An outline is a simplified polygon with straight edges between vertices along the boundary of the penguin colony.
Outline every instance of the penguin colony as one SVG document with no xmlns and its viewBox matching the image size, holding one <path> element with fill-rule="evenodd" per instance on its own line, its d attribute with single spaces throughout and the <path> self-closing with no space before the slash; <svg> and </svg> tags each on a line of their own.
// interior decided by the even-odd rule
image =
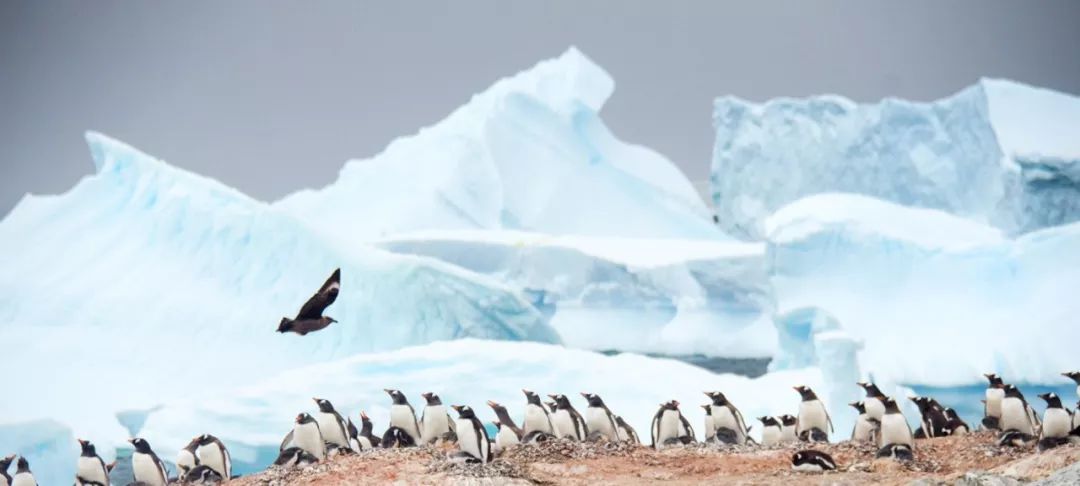
<svg viewBox="0 0 1080 486">
<path fill-rule="evenodd" d="M 376 448 L 398 448 L 445 443 L 457 444 L 452 459 L 485 465 L 507 449 L 523 444 L 536 444 L 559 437 L 572 440 L 643 443 L 636 432 L 595 393 L 580 393 L 586 406 L 582 415 L 566 395 L 552 394 L 546 404 L 532 390 L 522 390 L 525 400 L 522 426 L 518 426 L 504 405 L 491 401 L 485 402 L 495 415 L 496 436 L 490 437 L 476 411 L 468 405 L 445 406 L 436 393 L 421 393 L 425 403 L 419 418 L 403 392 L 393 389 L 385 389 L 391 403 L 389 427 L 380 435 L 375 435 L 372 420 L 361 410 L 359 429 L 351 419 L 342 416 L 328 399 L 314 398 L 315 414 L 299 413 L 281 443 L 275 465 L 289 468 L 306 466 L 347 454 L 356 454 Z M 874 383 L 860 382 L 866 398 L 849 404 L 859 413 L 849 440 L 876 444 L 876 457 L 905 461 L 914 460 L 915 439 L 966 434 L 972 429 L 951 410 L 929 397 L 909 397 L 920 412 L 919 427 L 913 432 L 895 399 L 884 394 Z M 1080 444 L 1080 401 L 1076 412 L 1063 407 L 1061 397 L 1054 393 L 1039 394 L 1048 407 L 1040 420 L 1017 387 L 1005 383 L 997 374 L 987 374 L 982 428 L 999 431 L 999 446 L 1006 447 L 1036 443 L 1039 452 L 1066 444 Z M 152 486 L 175 484 L 214 484 L 233 477 L 231 458 L 224 443 L 210 433 L 197 436 L 178 452 L 172 474 L 144 437 L 129 440 L 133 447 L 132 468 L 136 483 Z M 757 417 L 763 429 L 760 445 L 826 442 L 834 431 L 825 405 L 808 386 L 795 387 L 801 398 L 797 416 L 787 415 Z M 708 391 L 702 436 L 707 444 L 757 445 L 739 409 L 720 391 Z M 659 404 L 650 426 L 649 446 L 657 450 L 696 442 L 699 435 L 680 410 L 680 402 L 673 400 Z M 78 439 L 81 453 L 77 463 L 75 486 L 108 486 L 113 464 L 105 464 L 90 441 Z M 824 452 L 804 448 L 791 456 L 792 469 L 803 473 L 837 470 L 836 460 Z M 16 455 L 0 458 L 0 486 L 37 486 L 26 457 L 18 457 L 14 476 L 7 472 Z M 1077 382 L 1080 396 L 1080 371 L 1063 374 Z"/>
<path fill-rule="evenodd" d="M 532 390 L 522 390 L 526 402 L 520 428 L 501 403 L 486 401 L 495 416 L 496 435 L 491 438 L 475 410 L 466 404 L 446 407 L 436 393 L 421 393 L 425 403 L 418 420 L 415 410 L 401 390 L 385 389 L 391 401 L 389 427 L 380 435 L 373 434 L 374 424 L 363 410 L 359 413 L 360 427 L 337 411 L 328 399 L 314 398 L 315 414 L 299 413 L 280 444 L 276 467 L 301 467 L 332 459 L 336 455 L 355 454 L 376 448 L 398 448 L 443 443 L 457 444 L 454 458 L 465 462 L 487 464 L 503 451 L 521 444 L 537 444 L 557 437 L 573 440 L 643 443 L 636 431 L 595 393 L 580 393 L 587 407 L 582 415 L 566 395 L 552 393 L 546 403 Z M 865 393 L 864 400 L 848 404 L 859 412 L 849 440 L 876 444 L 878 458 L 913 461 L 916 439 L 965 434 L 971 430 L 955 412 L 929 397 L 909 397 L 920 413 L 919 427 L 913 432 L 895 399 L 884 394 L 873 382 L 858 382 Z M 1080 401 L 1075 412 L 1063 407 L 1061 398 L 1052 392 L 1038 395 L 1048 405 L 1041 420 L 1018 388 L 992 373 L 984 375 L 989 383 L 985 393 L 982 428 L 999 431 L 999 446 L 1023 446 L 1036 441 L 1039 452 L 1068 443 L 1080 444 Z M 215 484 L 233 477 L 231 458 L 224 443 L 210 433 L 196 436 L 176 454 L 174 476 L 144 437 L 131 439 L 134 484 L 153 486 L 176 484 Z M 796 386 L 801 399 L 797 414 L 757 417 L 763 428 L 761 446 L 785 443 L 825 443 L 834 431 L 826 406 L 809 387 Z M 708 391 L 702 435 L 706 444 L 755 445 L 741 411 L 720 391 Z M 336 300 L 341 284 L 338 268 L 292 319 L 282 317 L 277 332 L 303 335 L 321 330 L 337 321 L 322 312 Z M 697 433 L 680 410 L 680 401 L 661 402 L 651 421 L 649 443 L 655 450 L 697 442 Z M 75 480 L 75 486 L 109 486 L 113 464 L 105 464 L 90 441 L 78 439 L 81 450 Z M 37 486 L 27 458 L 19 456 L 13 476 L 8 471 L 16 456 L 0 457 L 0 486 Z M 838 469 L 835 460 L 824 452 L 804 448 L 791 457 L 793 471 L 818 472 Z M 1080 397 L 1080 371 L 1062 373 L 1076 383 Z"/>
</svg>

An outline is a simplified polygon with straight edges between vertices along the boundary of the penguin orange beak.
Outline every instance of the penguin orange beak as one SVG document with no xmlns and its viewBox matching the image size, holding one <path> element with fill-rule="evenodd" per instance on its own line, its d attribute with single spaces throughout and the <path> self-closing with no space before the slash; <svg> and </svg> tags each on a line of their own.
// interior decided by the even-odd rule
<svg viewBox="0 0 1080 486">
<path fill-rule="evenodd" d="M 134 443 L 136 439 L 134 438 L 132 438 L 127 440 L 127 442 L 131 444 L 135 444 Z"/>
<path fill-rule="evenodd" d="M 588 398 L 589 396 L 589 394 L 585 392 L 580 392 L 580 395 L 585 398 Z"/>
<path fill-rule="evenodd" d="M 707 411 L 709 407 L 709 404 L 703 404 L 699 406 Z"/>
<path fill-rule="evenodd" d="M 495 407 L 500 406 L 498 403 L 490 400 L 489 400 L 486 402 L 489 407 Z"/>
<path fill-rule="evenodd" d="M 395 390 L 389 389 L 384 389 L 384 393 L 385 392 L 389 394 L 393 394 L 391 393 Z"/>
<path fill-rule="evenodd" d="M 303 419 L 303 414 L 298 414 L 295 419 L 295 423 L 301 423 L 301 422 Z"/>
<path fill-rule="evenodd" d="M 528 395 L 532 393 L 530 390 L 522 388 L 524 389 L 520 390 L 526 395 Z"/>
<path fill-rule="evenodd" d="M 364 411 L 361 411 L 360 414 L 362 419 L 367 419 L 369 418 Z"/>
<path fill-rule="evenodd" d="M 77 442 L 82 446 L 84 446 L 89 442 L 83 439 L 77 439 Z"/>
</svg>

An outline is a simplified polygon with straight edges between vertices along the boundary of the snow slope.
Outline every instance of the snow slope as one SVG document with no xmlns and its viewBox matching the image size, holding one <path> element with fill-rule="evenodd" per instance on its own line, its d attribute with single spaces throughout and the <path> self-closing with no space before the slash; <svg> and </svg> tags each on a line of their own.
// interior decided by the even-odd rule
<svg viewBox="0 0 1080 486">
<path fill-rule="evenodd" d="M 486 277 L 429 258 L 397 255 L 363 245 L 337 246 L 315 235 L 286 214 L 212 180 L 187 173 L 104 136 L 92 133 L 86 136 L 98 171 L 61 196 L 27 197 L 0 223 L 0 342 L 5 343 L 0 365 L 17 371 L 9 375 L 8 392 L 0 403 L 0 424 L 47 417 L 66 425 L 77 435 L 93 439 L 105 450 L 128 436 L 114 416 L 118 410 L 138 410 L 197 391 L 212 394 L 278 371 L 367 352 L 464 337 L 559 342 L 559 338 L 539 312 L 514 290 Z M 342 293 L 327 313 L 341 322 L 307 337 L 274 333 L 281 316 L 292 316 L 336 266 L 342 268 Z"/>
<path fill-rule="evenodd" d="M 762 221 L 773 211 L 806 195 L 828 192 L 859 193 L 910 206 L 938 209 L 994 226 L 1012 234 L 1080 220 L 1080 98 L 1008 81 L 985 79 L 948 98 L 925 104 L 887 98 L 876 104 L 858 104 L 836 95 L 799 99 L 780 98 L 756 105 L 730 96 L 715 100 L 713 121 L 716 132 L 711 174 L 712 196 L 723 228 L 730 234 L 746 238 L 763 237 Z"/>
<path fill-rule="evenodd" d="M 824 194 L 805 198 L 783 208 L 766 221 L 768 262 L 780 314 L 805 307 L 819 307 L 835 318 L 842 329 L 865 344 L 860 360 L 865 371 L 886 382 L 928 385 L 959 385 L 981 382 L 981 374 L 992 370 L 1017 383 L 1059 383 L 1061 371 L 1076 368 L 1073 343 L 1080 341 L 1080 328 L 1074 324 L 1080 309 L 1074 290 L 1080 287 L 1080 223 L 1036 231 L 1014 239 L 1004 238 L 999 230 L 938 211 L 904 207 L 858 195 Z"/>
<path fill-rule="evenodd" d="M 559 236 L 509 231 L 431 231 L 399 235 L 374 242 L 377 246 L 398 253 L 433 257 L 487 275 L 529 295 L 534 305 L 551 316 L 550 321 L 568 346 L 598 350 L 614 349 L 675 355 L 698 354 L 731 357 L 759 357 L 772 355 L 776 341 L 770 317 L 774 307 L 771 286 L 765 273 L 764 244 L 723 241 L 569 236 Z"/>
<path fill-rule="evenodd" d="M 383 388 L 401 388 L 416 409 L 422 402 L 419 393 L 434 390 L 446 404 L 469 404 L 486 424 L 495 419 L 485 400 L 493 400 L 505 405 L 520 426 L 525 401 L 521 388 L 528 388 L 542 394 L 565 393 L 580 411 L 586 407 L 578 392 L 597 392 L 614 413 L 624 416 L 647 444 L 651 419 L 660 402 L 675 399 L 683 403 L 681 408 L 700 435 L 704 418 L 699 403 L 706 403 L 705 390 L 722 390 L 748 419 L 767 414 L 795 413 L 800 397 L 790 387 L 801 384 L 818 389 L 823 385 L 817 369 L 777 372 L 753 379 L 732 375 L 718 375 L 681 362 L 629 354 L 610 356 L 538 343 L 456 340 L 383 353 L 369 354 L 281 373 L 223 395 L 204 399 L 187 399 L 173 402 L 151 415 L 141 433 L 166 457 L 170 457 L 192 437 L 203 432 L 212 432 L 228 444 L 235 463 L 247 471 L 265 466 L 273 458 L 296 413 L 315 410 L 311 397 L 329 398 L 340 412 L 356 420 L 361 409 L 373 418 L 375 430 L 380 433 L 387 427 L 390 401 Z M 752 435 L 758 436 L 761 426 L 756 426 Z"/>
<path fill-rule="evenodd" d="M 518 229 L 544 233 L 689 238 L 726 238 L 711 222 L 711 214 L 689 182 L 673 163 L 654 151 L 620 141 L 612 135 L 597 114 L 615 89 L 612 78 L 574 47 L 564 54 L 497 82 L 439 122 L 412 135 L 394 140 L 383 152 L 371 158 L 347 162 L 336 181 L 323 189 L 299 191 L 275 204 L 325 234 L 344 241 L 360 241 L 408 231 L 448 229 Z"/>
</svg>

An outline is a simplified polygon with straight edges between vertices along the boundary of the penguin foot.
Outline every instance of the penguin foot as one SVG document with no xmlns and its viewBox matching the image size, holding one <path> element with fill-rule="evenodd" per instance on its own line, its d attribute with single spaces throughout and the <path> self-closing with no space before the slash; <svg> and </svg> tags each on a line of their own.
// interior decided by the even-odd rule
<svg viewBox="0 0 1080 486">
<path fill-rule="evenodd" d="M 888 444 L 877 451 L 876 458 L 890 458 L 899 461 L 913 461 L 914 457 L 912 449 L 908 446 L 904 444 Z"/>
</svg>

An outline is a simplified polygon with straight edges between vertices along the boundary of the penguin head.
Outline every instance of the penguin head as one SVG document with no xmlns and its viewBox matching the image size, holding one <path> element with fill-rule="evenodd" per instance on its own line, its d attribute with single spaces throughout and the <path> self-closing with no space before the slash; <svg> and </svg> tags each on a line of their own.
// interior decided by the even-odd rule
<svg viewBox="0 0 1080 486">
<path fill-rule="evenodd" d="M 1048 408 L 1061 408 L 1062 406 L 1060 398 L 1055 392 L 1050 392 L 1037 395 L 1041 398 L 1047 403 Z"/>
<path fill-rule="evenodd" d="M 908 399 L 914 403 L 915 403 L 920 412 L 925 412 L 929 407 L 928 399 L 926 397 L 918 396 L 913 396 Z"/>
<path fill-rule="evenodd" d="M 952 408 L 946 407 L 943 411 L 944 414 L 948 420 L 955 420 L 959 419 L 959 417 L 956 411 Z"/>
<path fill-rule="evenodd" d="M 452 405 L 451 407 L 459 414 L 459 418 L 468 419 L 475 418 L 475 413 L 472 408 L 466 405 Z"/>
<path fill-rule="evenodd" d="M 96 450 L 94 444 L 89 441 L 81 439 L 78 439 L 81 449 L 81 455 L 84 457 L 93 457 L 97 455 Z"/>
<path fill-rule="evenodd" d="M 315 418 L 306 413 L 301 413 L 296 416 L 295 423 L 303 425 L 304 424 L 313 423 Z"/>
<path fill-rule="evenodd" d="M 14 454 L 4 457 L 0 458 L 0 472 L 6 472 L 10 465 L 14 460 L 16 456 Z"/>
<path fill-rule="evenodd" d="M 392 399 L 393 405 L 406 405 L 408 404 L 407 400 L 405 396 L 401 391 L 393 389 L 383 389 Z"/>
<path fill-rule="evenodd" d="M 208 434 L 203 434 L 198 437 L 199 442 L 199 446 L 205 446 L 215 442 L 216 438 L 212 435 Z"/>
<path fill-rule="evenodd" d="M 725 395 L 722 393 L 717 391 L 711 392 L 707 391 L 703 393 L 712 400 L 712 404 L 718 406 L 727 406 L 728 402 Z"/>
<path fill-rule="evenodd" d="M 526 397 L 527 403 L 539 406 L 542 406 L 539 396 L 534 392 L 530 390 L 526 389 L 522 389 L 522 391 Z"/>
<path fill-rule="evenodd" d="M 1005 397 L 1019 398 L 1023 399 L 1023 396 L 1019 389 L 1015 386 L 1011 384 L 1006 384 L 1000 386 L 1004 391 Z"/>
<path fill-rule="evenodd" d="M 371 424 L 371 420 L 370 419 L 366 414 L 366 412 L 362 410 L 360 413 L 362 425 L 366 425 Z"/>
<path fill-rule="evenodd" d="M 17 464 L 17 473 L 29 472 L 30 470 L 28 462 L 26 458 L 20 455 Z"/>
<path fill-rule="evenodd" d="M 796 425 L 797 421 L 797 417 L 789 414 L 784 414 L 779 417 L 781 424 L 785 426 L 792 426 Z"/>
<path fill-rule="evenodd" d="M 548 396 L 551 398 L 558 408 L 569 408 L 570 404 L 568 399 L 565 395 L 561 394 L 549 394 Z"/>
<path fill-rule="evenodd" d="M 805 455 L 804 453 L 800 451 L 795 453 L 792 458 L 792 462 L 797 465 L 802 463 L 805 459 Z"/>
<path fill-rule="evenodd" d="M 1000 376 L 994 373 L 987 373 L 983 375 L 988 379 L 990 387 L 995 387 L 995 385 L 1002 385 L 1003 381 Z"/>
<path fill-rule="evenodd" d="M 1078 385 L 1080 385 L 1080 371 L 1072 371 L 1070 372 L 1062 373 L 1062 375 L 1071 379 Z"/>
<path fill-rule="evenodd" d="M 597 395 L 592 393 L 582 392 L 581 391 L 581 395 L 587 400 L 589 407 L 603 407 L 604 405 L 603 400 Z"/>
<path fill-rule="evenodd" d="M 857 402 L 852 402 L 848 404 L 850 406 L 856 409 L 859 414 L 864 414 L 866 413 L 865 406 L 865 402 L 861 401 L 855 401 Z"/>
<path fill-rule="evenodd" d="M 672 410 L 677 411 L 680 404 L 677 400 L 672 400 L 661 404 L 661 410 Z"/>
<path fill-rule="evenodd" d="M 778 420 L 774 417 L 768 416 L 762 416 L 757 419 L 766 427 L 775 426 L 779 426 Z"/>
<path fill-rule="evenodd" d="M 901 413 L 899 409 L 897 402 L 891 397 L 885 397 L 881 399 L 881 401 L 885 408 L 885 413 Z"/>
<path fill-rule="evenodd" d="M 333 413 L 335 410 L 333 406 L 330 401 L 325 399 L 319 398 L 311 398 L 316 403 L 318 407 L 320 412 L 325 413 Z"/>
<path fill-rule="evenodd" d="M 430 392 L 425 392 L 420 395 L 425 399 L 427 406 L 434 406 L 442 404 L 441 399 L 437 394 Z"/>
<path fill-rule="evenodd" d="M 498 414 L 501 411 L 505 412 L 506 411 L 505 407 L 498 403 L 490 400 L 489 400 L 485 403 L 491 408 Z"/>
<path fill-rule="evenodd" d="M 554 401 L 546 401 L 548 402 L 544 402 L 544 404 L 547 408 L 549 411 L 554 412 L 557 408 L 557 403 Z"/>
<path fill-rule="evenodd" d="M 793 387 L 800 395 L 803 401 L 809 401 L 817 399 L 817 397 L 813 390 L 808 387 L 802 385 Z"/>
<path fill-rule="evenodd" d="M 149 443 L 145 439 L 139 438 L 135 438 L 128 440 L 134 447 L 137 452 L 146 454 L 151 452 L 151 448 Z"/>
<path fill-rule="evenodd" d="M 877 385 L 871 382 L 857 382 L 856 384 L 862 388 L 863 388 L 867 397 L 880 398 L 884 395 L 877 386 Z"/>
</svg>

